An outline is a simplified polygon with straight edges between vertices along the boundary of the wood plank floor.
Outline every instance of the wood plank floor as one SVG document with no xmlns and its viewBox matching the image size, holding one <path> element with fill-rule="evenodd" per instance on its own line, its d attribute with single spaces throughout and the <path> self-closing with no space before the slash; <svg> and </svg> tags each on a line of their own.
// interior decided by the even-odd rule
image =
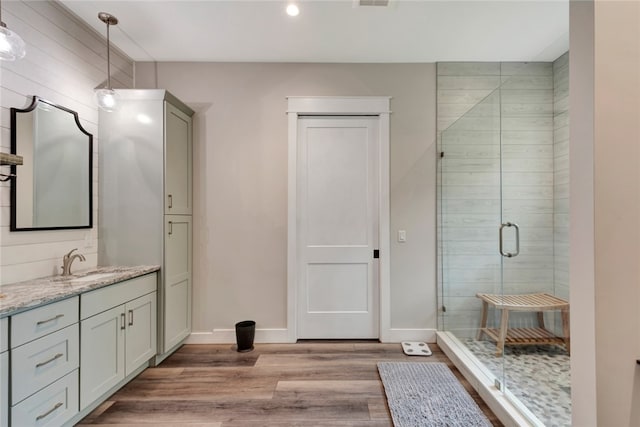
<svg viewBox="0 0 640 427">
<path fill-rule="evenodd" d="M 357 341 L 323 342 L 306 341 L 295 344 L 257 344 L 252 352 L 240 353 L 233 350 L 231 345 L 185 345 L 159 366 L 145 371 L 85 418 L 79 425 L 126 426 L 251 427 L 265 426 L 274 427 L 297 426 L 393 427 L 383 388 L 377 369 L 378 361 L 443 362 L 447 364 L 495 426 L 502 425 L 450 361 L 435 344 L 429 344 L 434 354 L 430 357 L 410 357 L 403 354 L 399 344 L 383 344 L 375 342 Z"/>
</svg>

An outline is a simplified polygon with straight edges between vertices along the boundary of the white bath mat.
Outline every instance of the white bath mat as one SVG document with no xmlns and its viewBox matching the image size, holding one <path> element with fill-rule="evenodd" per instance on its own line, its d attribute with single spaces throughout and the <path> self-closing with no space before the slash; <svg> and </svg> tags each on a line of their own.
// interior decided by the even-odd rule
<svg viewBox="0 0 640 427">
<path fill-rule="evenodd" d="M 428 356 L 432 355 L 432 352 L 426 343 L 420 342 L 406 341 L 408 342 L 402 342 L 402 348 L 404 353 L 411 356 Z"/>
</svg>

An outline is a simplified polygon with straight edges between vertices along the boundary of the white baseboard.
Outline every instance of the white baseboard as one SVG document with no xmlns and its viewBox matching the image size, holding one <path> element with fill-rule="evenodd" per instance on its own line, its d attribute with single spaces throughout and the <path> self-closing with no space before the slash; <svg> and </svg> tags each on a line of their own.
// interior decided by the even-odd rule
<svg viewBox="0 0 640 427">
<path fill-rule="evenodd" d="M 381 335 L 380 342 L 391 343 L 406 341 L 420 341 L 430 343 L 435 343 L 437 330 L 433 329 L 392 328 Z M 232 344 L 236 342 L 235 329 L 215 329 L 211 332 L 192 332 L 185 342 L 185 344 Z M 272 329 L 256 329 L 254 343 L 289 343 L 296 342 L 291 340 L 288 329 L 284 328 Z"/>
<path fill-rule="evenodd" d="M 185 344 L 233 344 L 236 342 L 235 329 L 215 329 L 211 332 L 192 332 L 185 342 Z M 283 329 L 256 329 L 254 341 L 256 343 L 285 343 L 290 342 L 287 329 L 281 328 Z"/>
<path fill-rule="evenodd" d="M 421 329 L 399 328 L 391 328 L 381 335 L 380 342 L 391 343 L 407 341 L 419 341 L 429 343 L 436 343 L 436 329 Z"/>
</svg>

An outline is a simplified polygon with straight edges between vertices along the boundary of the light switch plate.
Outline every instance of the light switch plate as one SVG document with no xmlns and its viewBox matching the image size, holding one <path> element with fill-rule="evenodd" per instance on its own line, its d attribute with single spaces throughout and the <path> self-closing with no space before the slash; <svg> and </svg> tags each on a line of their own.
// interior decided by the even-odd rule
<svg viewBox="0 0 640 427">
<path fill-rule="evenodd" d="M 402 243 L 406 242 L 406 230 L 398 230 L 398 242 Z"/>
</svg>

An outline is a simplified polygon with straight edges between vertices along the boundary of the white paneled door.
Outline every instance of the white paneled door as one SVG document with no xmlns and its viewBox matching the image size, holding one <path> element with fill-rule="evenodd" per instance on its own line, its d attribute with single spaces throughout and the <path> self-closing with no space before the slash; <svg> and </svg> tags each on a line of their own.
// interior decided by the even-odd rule
<svg viewBox="0 0 640 427">
<path fill-rule="evenodd" d="M 379 302 L 378 263 L 374 253 L 378 246 L 378 225 L 379 117 L 347 117 L 301 117 L 298 123 L 298 195 L 298 241 L 297 338 L 379 338 Z"/>
</svg>

